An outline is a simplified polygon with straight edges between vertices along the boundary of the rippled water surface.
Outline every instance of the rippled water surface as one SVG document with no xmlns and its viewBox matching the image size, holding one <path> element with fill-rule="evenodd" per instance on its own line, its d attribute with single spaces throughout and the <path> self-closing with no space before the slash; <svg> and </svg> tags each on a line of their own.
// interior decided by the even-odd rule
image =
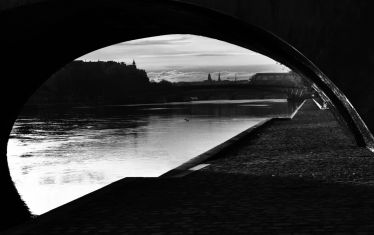
<svg viewBox="0 0 374 235">
<path fill-rule="evenodd" d="M 98 107 L 50 108 L 36 109 L 26 108 L 15 123 L 8 144 L 8 160 L 12 178 L 19 192 L 33 214 L 40 214 L 122 178 L 136 176 L 158 176 L 175 167 L 225 141 L 252 126 L 267 117 L 278 116 L 288 116 L 295 107 L 284 100 L 242 100 L 228 101 L 202 101 L 161 104 L 126 105 Z"/>
</svg>

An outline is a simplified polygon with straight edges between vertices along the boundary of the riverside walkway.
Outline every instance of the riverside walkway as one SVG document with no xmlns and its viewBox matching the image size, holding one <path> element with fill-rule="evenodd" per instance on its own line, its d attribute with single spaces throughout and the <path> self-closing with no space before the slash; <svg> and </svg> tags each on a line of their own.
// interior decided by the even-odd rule
<svg viewBox="0 0 374 235">
<path fill-rule="evenodd" d="M 365 148 L 359 147 L 345 133 L 328 110 L 319 110 L 312 101 L 307 101 L 292 120 L 275 120 L 263 127 L 261 131 L 243 140 L 236 148 L 226 152 L 218 158 L 203 163 L 210 165 L 182 177 L 172 178 L 125 178 L 77 200 L 47 213 L 25 224 L 9 230 L 6 234 L 174 234 L 251 234 L 255 233 L 272 234 L 309 234 L 313 233 L 360 234 L 374 234 L 374 155 Z"/>
</svg>

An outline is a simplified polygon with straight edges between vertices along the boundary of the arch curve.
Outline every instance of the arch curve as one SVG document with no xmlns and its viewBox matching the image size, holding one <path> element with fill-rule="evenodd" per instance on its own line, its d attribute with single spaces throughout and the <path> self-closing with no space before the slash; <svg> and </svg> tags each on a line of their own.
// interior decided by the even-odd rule
<svg viewBox="0 0 374 235">
<path fill-rule="evenodd" d="M 21 199 L 15 193 L 6 163 L 6 154 L 7 140 L 13 124 L 20 110 L 29 97 L 50 75 L 69 62 L 87 53 L 100 48 L 124 41 L 153 36 L 168 34 L 194 34 L 222 40 L 261 53 L 274 59 L 312 80 L 329 99 L 339 112 L 347 125 L 354 135 L 358 145 L 373 148 L 373 137 L 359 115 L 343 93 L 310 61 L 292 46 L 268 31 L 235 18 L 224 14 L 192 5 L 173 1 L 133 0 L 109 0 L 105 1 L 95 0 L 51 0 L 4 11 L 0 16 L 0 27 L 3 31 L 0 46 L 2 53 L 0 60 L 4 73 L 13 75 L 3 81 L 2 92 L 0 101 L 5 114 L 5 121 L 1 124 L 0 163 L 1 186 L 8 187 L 3 196 L 11 201 L 7 208 L 17 208 L 5 223 L 3 227 L 23 221 L 25 216 L 17 220 L 18 214 L 25 214 L 24 207 L 13 205 L 22 205 Z M 13 90 L 14 94 L 10 95 L 11 103 L 5 90 Z"/>
</svg>

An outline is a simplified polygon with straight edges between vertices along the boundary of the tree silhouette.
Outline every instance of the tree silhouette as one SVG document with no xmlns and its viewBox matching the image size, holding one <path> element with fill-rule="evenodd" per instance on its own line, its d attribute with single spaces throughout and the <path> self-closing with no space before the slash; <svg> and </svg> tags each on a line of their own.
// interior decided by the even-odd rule
<svg viewBox="0 0 374 235">
<path fill-rule="evenodd" d="M 73 61 L 57 72 L 46 82 L 42 86 L 33 96 L 30 101 L 32 103 L 82 103 L 86 104 L 107 103 L 113 103 L 130 102 L 134 97 L 139 96 L 147 90 L 150 86 L 150 81 L 145 71 L 137 69 L 133 64 L 129 66 L 122 62 L 120 63 L 112 61 L 105 62 L 101 61 L 93 62 Z"/>
</svg>

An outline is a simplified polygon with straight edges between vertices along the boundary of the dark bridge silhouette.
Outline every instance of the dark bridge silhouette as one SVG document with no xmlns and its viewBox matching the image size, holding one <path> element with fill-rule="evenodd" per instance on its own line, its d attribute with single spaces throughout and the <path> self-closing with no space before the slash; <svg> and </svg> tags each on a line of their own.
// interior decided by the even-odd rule
<svg viewBox="0 0 374 235">
<path fill-rule="evenodd" d="M 0 222 L 2 228 L 26 221 L 30 215 L 15 189 L 10 177 L 6 159 L 7 141 L 14 122 L 23 105 L 37 88 L 56 71 L 69 62 L 91 51 L 120 42 L 144 37 L 176 33 L 186 33 L 206 36 L 226 41 L 255 51 L 271 57 L 313 81 L 331 102 L 356 138 L 357 144 L 361 146 L 373 147 L 372 135 L 369 130 L 374 131 L 374 101 L 372 94 L 374 86 L 372 78 L 373 56 L 374 52 L 372 28 L 374 24 L 373 15 L 374 6 L 371 0 L 358 1 L 354 0 L 317 1 L 313 0 L 286 0 L 282 1 L 264 0 L 233 1 L 219 0 L 215 1 L 205 0 L 166 1 L 146 0 L 33 0 L 25 1 L 1 1 L 0 6 L 3 10 L 0 15 L 0 26 L 1 32 L 0 43 L 2 76 L 0 98 L 2 113 L 0 148 L 0 184 L 2 188 L 2 208 L 7 217 Z M 180 2 L 196 3 L 204 7 L 188 5 Z M 18 8 L 13 6 L 24 5 Z"/>
</svg>

